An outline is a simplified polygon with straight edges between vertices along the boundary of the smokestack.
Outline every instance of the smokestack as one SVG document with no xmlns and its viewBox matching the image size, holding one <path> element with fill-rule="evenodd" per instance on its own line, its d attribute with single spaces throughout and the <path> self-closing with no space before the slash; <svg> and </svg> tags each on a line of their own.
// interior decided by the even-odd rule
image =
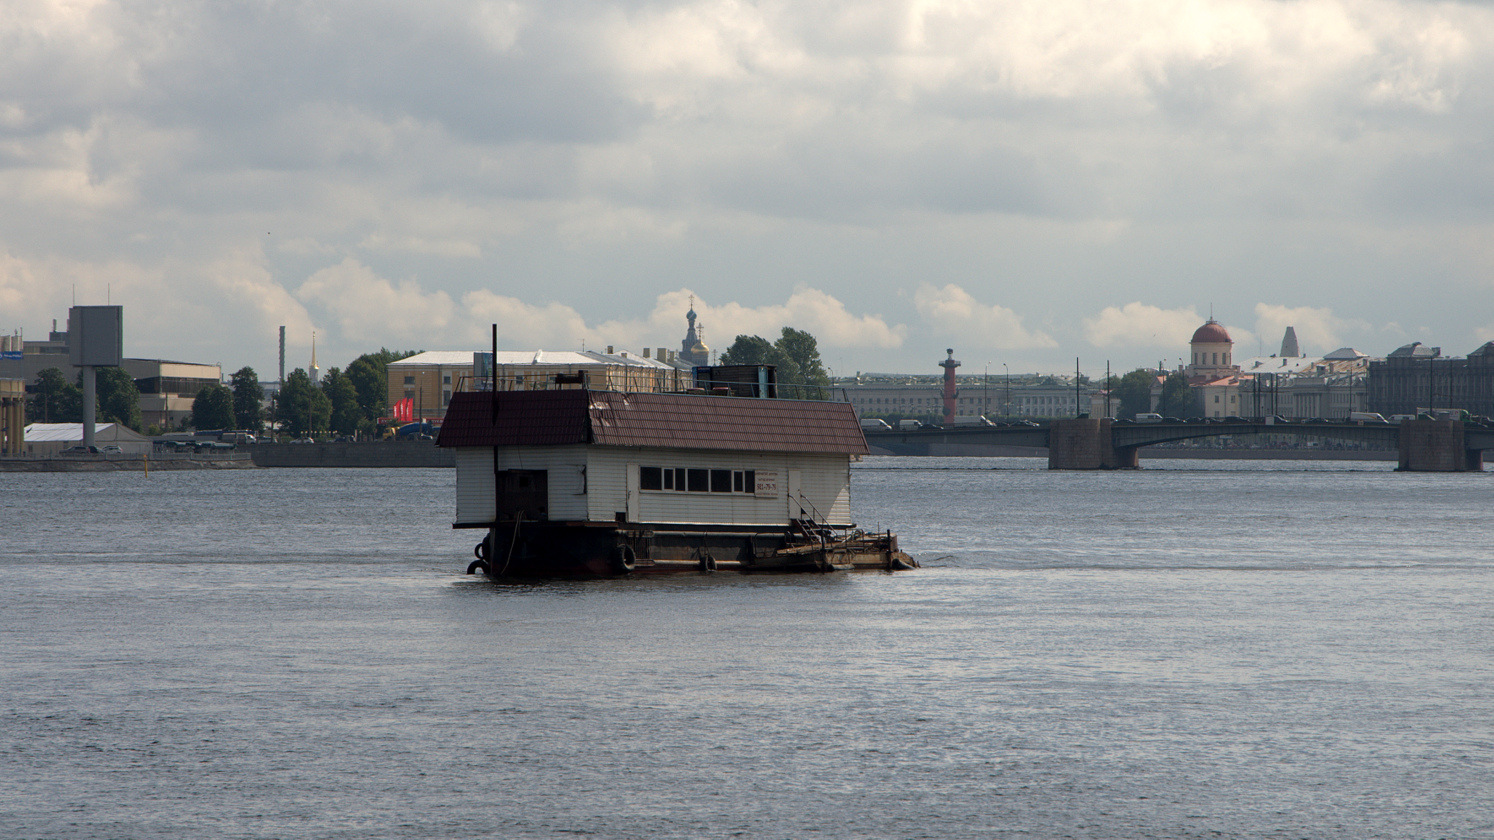
<svg viewBox="0 0 1494 840">
<path fill-rule="evenodd" d="M 279 376 L 278 383 L 283 386 L 285 379 L 286 330 L 286 327 L 282 325 L 279 329 Z"/>
</svg>

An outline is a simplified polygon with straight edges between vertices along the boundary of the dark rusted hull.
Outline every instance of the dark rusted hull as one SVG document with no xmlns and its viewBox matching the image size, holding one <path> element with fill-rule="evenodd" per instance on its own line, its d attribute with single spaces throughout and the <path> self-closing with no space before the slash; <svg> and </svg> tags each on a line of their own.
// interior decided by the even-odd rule
<svg viewBox="0 0 1494 840">
<path fill-rule="evenodd" d="M 532 522 L 498 523 L 477 546 L 469 574 L 481 571 L 495 578 L 598 578 L 637 575 L 722 572 L 755 573 L 824 572 L 862 570 L 890 571 L 917 568 L 917 562 L 899 550 L 896 535 L 801 526 L 772 529 L 714 528 L 702 526 Z"/>
</svg>

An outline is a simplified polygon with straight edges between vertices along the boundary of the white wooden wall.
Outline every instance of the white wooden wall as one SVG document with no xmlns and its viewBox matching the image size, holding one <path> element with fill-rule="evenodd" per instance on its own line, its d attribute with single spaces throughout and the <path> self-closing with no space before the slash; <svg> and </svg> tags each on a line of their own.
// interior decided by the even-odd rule
<svg viewBox="0 0 1494 840">
<path fill-rule="evenodd" d="M 789 470 L 799 471 L 800 492 L 822 521 L 837 525 L 850 525 L 849 458 L 843 455 L 802 455 L 783 453 L 738 453 L 692 450 L 645 449 L 575 446 L 500 449 L 498 469 L 546 470 L 551 521 L 614 521 L 617 512 L 628 512 L 634 522 L 697 524 L 783 525 L 790 517 L 789 482 Z M 742 470 L 777 473 L 778 485 L 775 497 L 761 498 L 745 493 L 691 493 L 639 490 L 635 470 L 630 478 L 629 465 Z M 492 449 L 477 447 L 456 449 L 457 524 L 491 523 L 495 510 Z"/>
<path fill-rule="evenodd" d="M 798 455 L 783 453 L 741 453 L 706 451 L 596 447 L 588 451 L 589 515 L 595 521 L 613 521 L 617 512 L 628 511 L 629 493 L 634 494 L 638 521 L 659 523 L 785 525 L 789 519 L 788 470 L 801 470 L 801 492 L 829 524 L 850 524 L 849 457 Z M 778 490 L 774 498 L 756 498 L 753 494 L 729 493 L 685 493 L 670 491 L 641 491 L 629 477 L 628 465 L 744 470 L 778 473 Z"/>
<path fill-rule="evenodd" d="M 504 448 L 499 451 L 498 470 L 546 470 L 549 501 L 549 518 L 553 521 L 584 520 L 587 516 L 586 446 Z M 487 523 L 493 521 L 495 508 L 493 455 L 491 447 L 473 447 L 456 449 L 457 489 L 457 524 Z"/>
</svg>

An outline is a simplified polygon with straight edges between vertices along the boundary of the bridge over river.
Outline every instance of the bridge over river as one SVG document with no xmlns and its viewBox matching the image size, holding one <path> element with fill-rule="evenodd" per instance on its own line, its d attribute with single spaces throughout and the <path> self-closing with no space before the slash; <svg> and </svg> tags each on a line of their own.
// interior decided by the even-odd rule
<svg viewBox="0 0 1494 840">
<path fill-rule="evenodd" d="M 876 449 L 900 455 L 936 455 L 959 444 L 1047 449 L 1050 469 L 1084 470 L 1137 468 L 1140 450 L 1147 446 L 1174 441 L 1267 434 L 1307 439 L 1340 441 L 1399 451 L 1399 470 L 1431 472 L 1480 471 L 1483 467 L 1483 451 L 1494 448 L 1494 427 L 1455 420 L 1409 419 L 1398 424 L 1319 421 L 1311 422 L 1215 421 L 1132 423 L 1085 418 L 1057 420 L 1041 425 L 980 426 L 908 430 L 865 431 L 867 442 Z"/>
</svg>

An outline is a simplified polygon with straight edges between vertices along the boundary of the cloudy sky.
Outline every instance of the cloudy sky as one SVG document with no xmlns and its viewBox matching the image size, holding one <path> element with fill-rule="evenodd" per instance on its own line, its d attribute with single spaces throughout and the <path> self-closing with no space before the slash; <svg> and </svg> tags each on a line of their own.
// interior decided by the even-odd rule
<svg viewBox="0 0 1494 840">
<path fill-rule="evenodd" d="M 952 346 L 968 372 L 1118 368 L 1180 359 L 1190 333 L 1212 312 L 1235 336 L 1238 356 L 1274 351 L 1289 324 L 1308 353 L 1349 345 L 1378 356 L 1414 339 L 1463 355 L 1494 336 L 1494 7 L 1477 3 L 1349 0 L 1100 0 L 767 0 L 469 2 L 213 0 L 7 0 L 0 8 L 0 332 L 40 337 L 72 302 L 126 305 L 126 354 L 251 366 L 274 377 L 277 327 L 288 326 L 290 366 L 306 365 L 313 330 L 324 369 L 375 348 L 479 349 L 496 321 L 503 349 L 678 347 L 692 295 L 709 345 L 723 349 L 739 332 L 772 336 L 785 324 L 813 332 L 834 371 L 930 371 Z"/>
</svg>

